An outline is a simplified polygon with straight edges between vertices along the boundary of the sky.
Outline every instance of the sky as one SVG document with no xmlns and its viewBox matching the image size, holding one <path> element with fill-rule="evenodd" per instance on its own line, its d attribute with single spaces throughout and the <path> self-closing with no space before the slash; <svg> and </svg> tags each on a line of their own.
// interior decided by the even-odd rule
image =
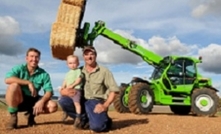
<svg viewBox="0 0 221 134">
<path fill-rule="evenodd" d="M 199 65 L 200 73 L 205 77 L 212 78 L 214 87 L 221 91 L 221 85 L 220 81 L 221 73 L 221 27 L 220 23 L 221 19 L 221 1 L 219 0 L 140 0 L 135 0 L 131 1 L 125 0 L 88 0 L 82 24 L 87 21 L 93 26 L 96 21 L 101 20 L 105 22 L 107 28 L 117 33 L 126 38 L 134 41 L 145 48 L 162 56 L 171 55 L 180 55 L 198 57 L 202 55 L 203 63 Z M 4 82 L 5 73 L 11 69 L 14 65 L 24 63 L 26 50 L 30 47 L 34 47 L 38 49 L 42 52 L 41 60 L 39 65 L 43 68 L 50 74 L 55 93 L 61 85 L 64 76 L 68 69 L 65 62 L 52 58 L 49 42 L 51 26 L 55 21 L 61 0 L 41 0 L 37 1 L 31 0 L 0 0 L 0 76 L 0 93 L 4 93 L 7 86 Z M 127 50 L 123 50 L 119 45 L 115 44 L 110 40 L 100 36 L 95 40 L 95 44 L 98 54 L 97 59 L 98 63 L 107 67 L 111 70 L 118 84 L 123 83 L 128 83 L 134 76 L 138 76 L 142 78 L 149 78 L 154 68 L 143 61 L 140 56 L 134 54 Z M 83 65 L 81 50 L 77 49 L 74 53 L 80 57 L 81 65 Z"/>
</svg>

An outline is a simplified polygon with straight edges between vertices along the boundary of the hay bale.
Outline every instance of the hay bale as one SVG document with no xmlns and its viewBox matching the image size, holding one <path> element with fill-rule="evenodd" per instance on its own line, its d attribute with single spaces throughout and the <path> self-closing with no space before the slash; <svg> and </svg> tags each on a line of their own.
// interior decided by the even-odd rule
<svg viewBox="0 0 221 134">
<path fill-rule="evenodd" d="M 76 6 L 83 7 L 84 5 L 85 0 L 62 0 L 63 3 L 65 3 Z"/>
<path fill-rule="evenodd" d="M 66 60 L 66 57 L 71 54 L 75 51 L 75 47 L 77 47 L 76 43 L 77 31 L 79 29 L 84 13 L 86 2 L 86 0 L 61 0 L 61 2 L 59 6 L 57 15 L 56 22 L 52 24 L 50 38 L 50 45 L 53 57 L 62 60 Z"/>
<path fill-rule="evenodd" d="M 79 26 L 79 21 L 82 11 L 81 7 L 75 6 L 70 5 L 65 3 L 61 3 L 59 7 L 59 8 L 56 21 L 59 22 L 66 23 L 74 25 L 75 28 L 78 28 Z"/>
<path fill-rule="evenodd" d="M 75 42 L 76 30 L 73 25 L 59 22 L 55 22 L 57 23 L 53 23 L 51 30 L 50 39 L 50 44 L 53 57 L 62 60 L 66 60 L 66 57 L 74 52 L 75 48 Z"/>
</svg>

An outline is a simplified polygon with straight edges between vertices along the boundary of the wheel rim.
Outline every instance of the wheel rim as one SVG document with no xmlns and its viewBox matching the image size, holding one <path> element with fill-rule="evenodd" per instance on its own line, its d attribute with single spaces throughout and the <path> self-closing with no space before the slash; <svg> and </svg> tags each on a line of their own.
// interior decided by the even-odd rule
<svg viewBox="0 0 221 134">
<path fill-rule="evenodd" d="M 208 95 L 204 94 L 200 95 L 195 99 L 195 105 L 202 111 L 206 112 L 210 110 L 214 104 L 214 102 L 212 98 Z"/>
<path fill-rule="evenodd" d="M 140 99 L 141 103 L 141 106 L 145 108 L 147 108 L 150 104 L 152 100 L 152 97 L 147 90 L 143 90 L 141 93 Z"/>
<path fill-rule="evenodd" d="M 127 98 L 124 96 L 120 99 L 123 99 L 121 100 L 123 104 L 123 106 L 128 108 Z"/>
</svg>

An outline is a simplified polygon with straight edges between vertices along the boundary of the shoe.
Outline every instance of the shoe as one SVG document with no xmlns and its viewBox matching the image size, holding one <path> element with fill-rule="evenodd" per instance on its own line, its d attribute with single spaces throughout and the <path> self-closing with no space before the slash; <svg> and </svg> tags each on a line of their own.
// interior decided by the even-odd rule
<svg viewBox="0 0 221 134">
<path fill-rule="evenodd" d="M 76 117 L 74 124 L 74 128 L 79 128 L 81 124 L 80 125 L 81 122 L 80 117 Z"/>
<path fill-rule="evenodd" d="M 61 118 L 62 122 L 66 122 L 64 121 L 68 118 L 68 114 L 65 112 L 63 112 L 62 119 Z"/>
<path fill-rule="evenodd" d="M 90 128 L 89 123 L 90 122 L 88 122 L 84 124 L 85 125 L 81 127 L 84 129 L 89 129 Z"/>
<path fill-rule="evenodd" d="M 27 112 L 24 114 L 27 120 L 27 126 L 30 127 L 37 125 L 36 124 L 35 119 L 34 121 L 35 115 L 31 114 L 33 113 Z"/>
<path fill-rule="evenodd" d="M 6 129 L 16 129 L 17 127 L 18 120 L 17 113 L 11 113 L 11 118 L 10 116 L 9 122 L 6 123 Z"/>
<path fill-rule="evenodd" d="M 112 127 L 113 122 L 111 118 L 108 118 L 107 125 L 107 130 L 110 130 Z"/>
<path fill-rule="evenodd" d="M 89 129 L 89 122 L 81 121 L 80 125 L 79 126 L 80 129 L 85 130 Z"/>
</svg>

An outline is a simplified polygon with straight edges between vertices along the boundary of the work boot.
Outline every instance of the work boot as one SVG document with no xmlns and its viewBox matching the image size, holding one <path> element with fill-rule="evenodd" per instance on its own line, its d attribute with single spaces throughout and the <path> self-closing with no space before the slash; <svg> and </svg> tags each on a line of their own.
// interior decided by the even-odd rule
<svg viewBox="0 0 221 134">
<path fill-rule="evenodd" d="M 112 129 L 112 125 L 113 123 L 112 119 L 108 117 L 108 120 L 106 124 L 107 125 L 105 130 L 104 131 L 104 132 L 108 132 Z"/>
<path fill-rule="evenodd" d="M 35 115 L 30 112 L 26 112 L 25 115 L 25 116 L 27 120 L 27 126 L 30 127 L 37 125 L 36 124 L 35 119 L 34 121 Z"/>
<path fill-rule="evenodd" d="M 76 128 L 76 129 L 80 127 L 81 120 L 80 117 L 76 117 L 75 120 L 74 124 L 74 128 Z"/>
<path fill-rule="evenodd" d="M 89 122 L 87 122 L 81 127 L 84 129 L 89 129 L 90 125 L 89 127 Z"/>
<path fill-rule="evenodd" d="M 86 118 L 81 116 L 81 121 L 78 127 L 80 129 L 86 130 L 89 129 L 89 120 L 87 118 L 85 119 Z"/>
<path fill-rule="evenodd" d="M 17 113 L 11 113 L 11 118 L 10 116 L 9 122 L 6 123 L 6 129 L 16 129 L 17 127 L 18 120 Z"/>
</svg>

